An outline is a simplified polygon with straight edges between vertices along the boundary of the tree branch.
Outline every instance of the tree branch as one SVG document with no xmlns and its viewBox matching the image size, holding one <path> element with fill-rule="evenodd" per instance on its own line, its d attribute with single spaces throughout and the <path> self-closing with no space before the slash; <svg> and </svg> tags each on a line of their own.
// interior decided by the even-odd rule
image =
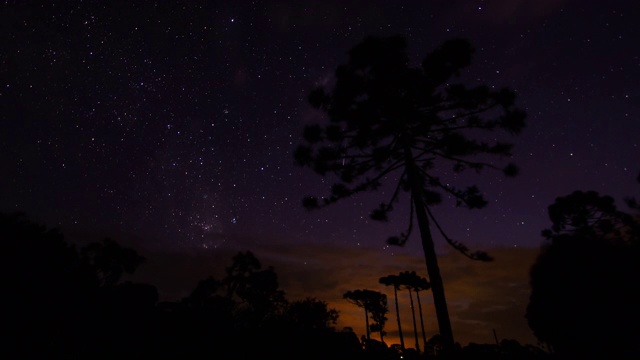
<svg viewBox="0 0 640 360">
<path fill-rule="evenodd" d="M 464 255 L 473 260 L 483 261 L 488 262 L 494 259 L 485 252 L 478 251 L 470 253 L 468 248 L 463 244 L 448 237 L 442 228 L 433 215 L 428 206 L 424 206 L 429 216 L 445 240 L 455 249 Z"/>
</svg>

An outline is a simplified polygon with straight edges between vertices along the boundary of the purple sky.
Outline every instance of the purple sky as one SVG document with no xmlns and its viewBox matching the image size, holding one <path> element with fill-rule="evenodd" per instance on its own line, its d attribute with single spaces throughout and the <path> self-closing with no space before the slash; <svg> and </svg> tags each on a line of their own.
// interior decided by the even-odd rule
<svg viewBox="0 0 640 360">
<path fill-rule="evenodd" d="M 416 270 L 426 275 L 416 234 L 403 249 L 385 246 L 385 239 L 405 229 L 407 212 L 400 205 L 388 224 L 372 222 L 367 214 L 389 194 L 366 194 L 310 214 L 301 208 L 302 196 L 327 194 L 331 182 L 293 164 L 292 152 L 301 140 L 302 125 L 323 119 L 305 103 L 308 93 L 316 85 L 330 79 L 336 66 L 346 61 L 346 52 L 368 35 L 406 35 L 415 64 L 445 39 L 468 37 L 477 50 L 471 66 L 461 75 L 464 82 L 510 87 L 519 93 L 518 105 L 528 112 L 527 128 L 517 138 L 495 134 L 516 144 L 512 161 L 521 166 L 521 175 L 513 180 L 491 172 L 450 177 L 453 183 L 478 185 L 490 202 L 486 209 L 469 211 L 445 202 L 433 210 L 450 237 L 496 256 L 494 264 L 473 264 L 455 253 L 443 255 L 445 286 L 453 302 L 454 332 L 458 341 L 492 341 L 474 333 L 473 327 L 519 327 L 518 338 L 532 341 L 522 317 L 527 296 L 527 273 L 541 240 L 540 231 L 550 225 L 545 211 L 555 198 L 577 190 L 595 190 L 621 199 L 639 193 L 635 180 L 640 170 L 640 4 L 636 1 L 325 1 L 321 2 L 221 1 L 187 1 L 176 5 L 148 2 L 32 2 L 10 1 L 0 5 L 2 31 L 0 61 L 0 211 L 24 211 L 38 221 L 75 233 L 112 234 L 150 259 L 142 275 L 170 297 L 192 288 L 198 277 L 228 264 L 234 251 L 253 249 L 265 265 L 274 265 L 290 296 L 310 294 L 332 301 L 350 321 L 349 306 L 339 302 L 343 290 L 356 287 L 380 289 L 376 280 L 390 271 Z M 173 282 L 155 272 L 186 259 L 183 266 Z M 498 325 L 487 325 L 484 313 L 509 308 Z M 494 292 L 478 290 L 478 273 L 489 284 L 502 283 Z M 519 289 L 517 300 L 501 297 L 511 285 Z M 436 234 L 439 252 L 449 251 Z M 309 268 L 338 277 L 321 276 Z M 310 281 L 297 281 L 302 274 Z"/>
</svg>

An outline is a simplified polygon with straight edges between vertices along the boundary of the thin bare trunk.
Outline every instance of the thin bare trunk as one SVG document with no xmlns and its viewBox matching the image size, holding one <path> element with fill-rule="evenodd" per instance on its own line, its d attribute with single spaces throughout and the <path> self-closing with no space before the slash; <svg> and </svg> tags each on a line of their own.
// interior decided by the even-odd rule
<svg viewBox="0 0 640 360">
<path fill-rule="evenodd" d="M 365 318 L 366 330 L 367 340 L 370 340 L 370 333 L 369 324 L 368 311 L 366 307 L 365 308 Z"/>
<path fill-rule="evenodd" d="M 401 326 L 401 322 L 399 313 L 399 309 L 397 291 L 397 287 L 398 286 L 394 285 L 394 294 L 395 300 L 396 314 L 398 326 L 399 335 L 400 339 L 400 344 L 402 349 L 405 349 L 404 340 Z"/>
<path fill-rule="evenodd" d="M 419 310 L 421 327 L 423 342 L 424 349 L 426 352 L 427 344 L 426 335 L 424 327 L 423 313 L 422 312 L 421 303 L 419 295 L 419 291 L 416 290 L 416 296 Z"/>
<path fill-rule="evenodd" d="M 411 306 L 413 323 L 415 340 L 415 348 L 418 353 L 420 353 L 420 349 L 418 341 L 417 327 L 415 315 L 415 311 L 413 302 L 413 298 L 412 293 L 410 288 L 408 288 L 410 297 L 410 302 Z"/>
</svg>

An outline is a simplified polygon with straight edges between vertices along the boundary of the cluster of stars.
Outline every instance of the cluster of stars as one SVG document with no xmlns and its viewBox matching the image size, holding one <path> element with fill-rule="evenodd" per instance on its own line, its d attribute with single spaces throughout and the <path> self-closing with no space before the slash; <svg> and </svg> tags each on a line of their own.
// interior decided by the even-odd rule
<svg viewBox="0 0 640 360">
<path fill-rule="evenodd" d="M 624 9 L 615 9 L 600 17 L 581 17 L 552 5 L 538 19 L 527 17 L 523 24 L 500 28 L 498 37 L 485 24 L 507 10 L 482 2 L 458 13 L 442 12 L 428 5 L 373 3 L 365 10 L 336 3 L 312 6 L 245 2 L 230 6 L 130 3 L 117 8 L 109 4 L 7 4 L 1 19 L 7 26 L 5 53 L 0 59 L 4 82 L 1 87 L 3 166 L 11 176 L 1 179 L 2 210 L 22 210 L 66 224 L 120 228 L 154 238 L 166 239 L 173 246 L 215 247 L 220 234 L 242 231 L 260 234 L 274 233 L 313 242 L 331 241 L 360 246 L 368 243 L 389 251 L 383 240 L 404 230 L 406 209 L 399 203 L 392 223 L 382 225 L 370 220 L 368 214 L 382 200 L 370 194 L 316 213 L 308 213 L 300 207 L 303 195 L 326 195 L 332 179 L 321 179 L 293 165 L 292 155 L 304 124 L 323 119 L 306 104 L 307 93 L 316 85 L 330 82 L 335 67 L 346 60 L 347 50 L 368 35 L 406 34 L 415 62 L 445 39 L 469 36 L 478 49 L 473 64 L 463 78 L 494 87 L 509 86 L 519 91 L 519 105 L 529 111 L 529 128 L 515 142 L 514 160 L 525 172 L 519 179 L 504 181 L 499 176 L 461 177 L 442 172 L 452 182 L 477 182 L 492 202 L 485 214 L 489 224 L 512 235 L 498 240 L 499 233 L 459 224 L 474 217 L 442 205 L 435 209 L 443 226 L 475 243 L 537 243 L 539 230 L 547 224 L 543 213 L 553 198 L 580 186 L 623 191 L 631 188 L 613 186 L 599 175 L 604 170 L 616 185 L 634 170 L 633 153 L 637 154 L 637 126 L 628 123 L 638 116 L 637 76 L 640 71 L 638 55 L 602 57 L 601 53 L 624 54 L 634 36 Z"/>
</svg>

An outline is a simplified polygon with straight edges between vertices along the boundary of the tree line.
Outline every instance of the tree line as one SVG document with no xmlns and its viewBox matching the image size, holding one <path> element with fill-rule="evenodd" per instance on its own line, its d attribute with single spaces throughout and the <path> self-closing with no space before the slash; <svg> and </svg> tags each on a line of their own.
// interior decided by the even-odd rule
<svg viewBox="0 0 640 360">
<path fill-rule="evenodd" d="M 340 314 L 323 300 L 311 297 L 290 301 L 279 287 L 277 274 L 273 267 L 265 267 L 251 251 L 239 252 L 233 256 L 222 277 L 210 276 L 199 281 L 188 296 L 176 301 L 160 301 L 156 287 L 149 284 L 132 282 L 125 279 L 146 262 L 145 257 L 109 238 L 80 247 L 67 242 L 60 231 L 31 221 L 24 213 L 0 213 L 0 258 L 2 282 L 5 286 L 0 309 L 3 321 L 0 325 L 3 335 L 1 352 L 4 358 L 132 359 L 147 358 L 167 358 L 200 359 L 223 356 L 230 359 L 293 358 L 318 359 L 416 359 L 426 357 L 439 358 L 442 345 L 439 335 L 426 340 L 422 307 L 418 305 L 423 343 L 422 352 L 418 341 L 418 330 L 412 303 L 415 348 L 405 348 L 404 343 L 387 345 L 384 340 L 388 309 L 387 295 L 376 291 L 356 289 L 345 293 L 343 299 L 364 309 L 368 332 L 359 339 L 350 327 L 335 329 Z M 379 283 L 393 287 L 397 320 L 400 329 L 397 290 L 409 290 L 420 304 L 419 292 L 430 289 L 428 281 L 411 270 L 397 274 L 381 277 Z M 532 348 L 510 340 L 499 346 L 489 348 L 494 355 L 506 352 L 523 354 L 532 359 L 545 355 Z M 381 341 L 372 340 L 369 332 L 379 332 Z M 474 355 L 478 351 L 472 346 L 460 349 Z"/>
<path fill-rule="evenodd" d="M 437 346 L 427 346 L 426 334 L 424 328 L 424 321 L 419 293 L 421 291 L 430 289 L 431 285 L 425 278 L 419 277 L 415 271 L 405 271 L 395 275 L 390 275 L 379 278 L 379 283 L 388 286 L 392 286 L 394 291 L 394 299 L 396 318 L 400 341 L 399 348 L 401 352 L 406 351 L 400 317 L 399 303 L 397 294 L 399 290 L 408 290 L 412 315 L 415 340 L 415 350 L 420 354 L 420 346 L 418 340 L 418 332 L 416 324 L 415 311 L 412 292 L 415 292 L 416 300 L 418 304 L 418 311 L 420 318 L 421 331 L 425 353 L 429 347 L 431 355 L 437 353 Z M 357 289 L 343 294 L 344 299 L 365 310 L 365 320 L 366 338 L 363 334 L 363 342 L 371 344 L 372 340 L 370 334 L 372 332 L 378 332 L 380 336 L 380 342 L 384 344 L 384 336 L 386 335 L 385 326 L 388 319 L 385 315 L 389 312 L 386 294 L 377 291 L 366 289 Z M 368 320 L 372 321 L 371 325 Z"/>
<path fill-rule="evenodd" d="M 290 302 L 279 287 L 277 274 L 272 267 L 264 267 L 251 251 L 239 252 L 233 257 L 222 278 L 208 277 L 200 281 L 187 297 L 174 302 L 160 301 L 156 287 L 124 280 L 127 274 L 132 274 L 146 261 L 143 256 L 111 239 L 95 242 L 82 247 L 66 242 L 61 232 L 33 222 L 23 213 L 0 214 L 0 265 L 4 289 L 0 311 L 2 315 L 2 353 L 8 358 L 126 359 L 163 358 L 201 359 L 224 355 L 228 358 L 247 359 L 272 357 L 287 358 L 300 357 L 313 359 L 334 358 L 358 358 L 363 349 L 354 331 L 338 331 L 334 328 L 339 314 L 324 301 L 310 297 Z"/>
<path fill-rule="evenodd" d="M 455 344 L 452 358 L 476 358 L 479 352 L 493 359 L 518 354 L 518 358 L 589 359 L 636 359 L 640 354 L 637 344 L 638 332 L 637 325 L 640 320 L 640 230 L 640 205 L 635 198 L 629 197 L 624 200 L 630 212 L 618 209 L 613 198 L 594 191 L 576 191 L 559 197 L 547 208 L 551 226 L 541 232 L 545 241 L 537 258 L 531 267 L 530 276 L 531 293 L 524 317 L 542 346 L 521 346 L 512 340 L 504 340 L 496 346 L 489 344 L 470 344 L 465 347 Z M 380 277 L 379 283 L 393 287 L 396 318 L 400 344 L 391 345 L 401 353 L 437 358 L 443 354 L 444 345 L 438 333 L 427 341 L 419 292 L 430 289 L 430 282 L 413 271 L 405 271 L 397 274 Z M 366 335 L 362 335 L 362 343 L 372 347 L 383 347 L 388 308 L 387 297 L 384 293 L 367 289 L 347 291 L 343 296 L 346 300 L 364 310 Z M 409 290 L 415 342 L 414 348 L 406 348 L 399 313 L 398 290 Z M 417 302 L 422 338 L 422 352 L 420 348 L 412 291 Z M 380 332 L 380 341 L 371 340 L 370 332 Z"/>
</svg>

